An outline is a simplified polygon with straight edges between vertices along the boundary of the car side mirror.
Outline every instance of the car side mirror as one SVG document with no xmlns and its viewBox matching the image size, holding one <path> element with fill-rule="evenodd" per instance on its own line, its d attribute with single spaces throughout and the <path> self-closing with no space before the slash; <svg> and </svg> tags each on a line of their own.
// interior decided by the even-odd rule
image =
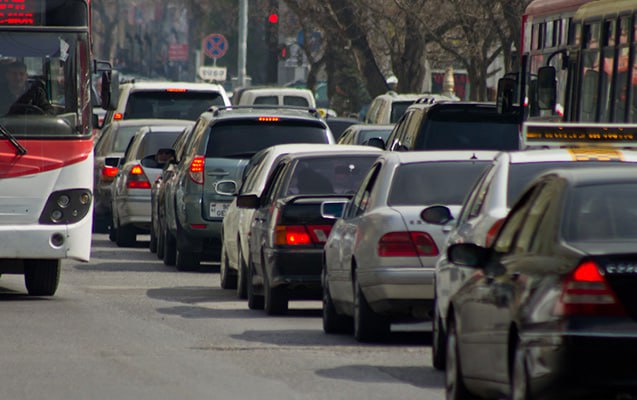
<svg viewBox="0 0 637 400">
<path fill-rule="evenodd" d="M 258 209 L 260 204 L 260 199 L 257 195 L 251 194 L 248 194 L 244 195 L 239 195 L 237 198 L 237 207 L 244 209 Z"/>
<path fill-rule="evenodd" d="M 225 196 L 233 196 L 237 194 L 237 185 L 235 181 L 231 180 L 224 180 L 217 182 L 214 186 L 215 193 Z"/>
<path fill-rule="evenodd" d="M 420 215 L 422 220 L 430 224 L 439 225 L 446 225 L 450 221 L 454 219 L 450 209 L 448 207 L 439 205 L 440 206 L 434 206 L 428 207 L 423 210 Z"/>
<path fill-rule="evenodd" d="M 488 257 L 489 250 L 485 248 L 472 243 L 462 243 L 458 244 L 452 244 L 447 249 L 447 257 L 450 262 L 457 265 L 474 268 L 483 268 Z"/>
<path fill-rule="evenodd" d="M 320 210 L 322 218 L 329 219 L 339 219 L 343 216 L 345 208 L 349 201 L 326 201 L 321 204 Z"/>
<path fill-rule="evenodd" d="M 377 137 L 373 137 L 373 138 L 368 139 L 364 144 L 368 146 L 375 147 L 381 149 L 381 150 L 385 150 L 385 148 L 386 144 L 382 138 Z"/>
</svg>

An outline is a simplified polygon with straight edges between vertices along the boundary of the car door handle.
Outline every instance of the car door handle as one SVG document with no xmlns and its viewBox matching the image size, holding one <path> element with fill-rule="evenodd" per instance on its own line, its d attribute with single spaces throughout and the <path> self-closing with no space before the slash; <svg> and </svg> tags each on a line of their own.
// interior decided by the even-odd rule
<svg viewBox="0 0 637 400">
<path fill-rule="evenodd" d="M 207 175 L 212 176 L 226 176 L 230 174 L 229 172 L 224 170 L 218 169 L 215 170 L 207 172 Z"/>
</svg>

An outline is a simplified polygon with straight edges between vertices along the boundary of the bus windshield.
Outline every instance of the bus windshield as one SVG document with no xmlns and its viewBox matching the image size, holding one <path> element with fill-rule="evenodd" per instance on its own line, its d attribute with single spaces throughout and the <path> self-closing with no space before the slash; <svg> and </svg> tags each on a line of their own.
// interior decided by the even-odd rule
<svg viewBox="0 0 637 400">
<path fill-rule="evenodd" d="M 2 31 L 0 35 L 0 89 L 3 95 L 0 99 L 0 123 L 10 132 L 15 135 L 68 135 L 87 134 L 90 123 L 90 75 L 88 33 L 30 32 Z"/>
</svg>

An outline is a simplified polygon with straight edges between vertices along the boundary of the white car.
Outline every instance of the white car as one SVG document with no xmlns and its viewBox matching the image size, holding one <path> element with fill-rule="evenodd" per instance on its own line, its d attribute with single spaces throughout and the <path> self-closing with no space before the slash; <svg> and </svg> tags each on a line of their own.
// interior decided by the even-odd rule
<svg viewBox="0 0 637 400">
<path fill-rule="evenodd" d="M 436 266 L 435 286 L 436 294 L 433 327 L 432 354 L 434 367 L 442 370 L 445 366 L 445 354 L 447 331 L 445 324 L 450 299 L 464 283 L 468 279 L 475 273 L 475 269 L 463 267 L 450 263 L 446 256 L 446 249 L 449 245 L 459 243 L 473 243 L 487 248 L 495 238 L 503 221 L 511 207 L 525 188 L 534 178 L 551 169 L 576 168 L 615 165 L 623 163 L 637 163 L 637 152 L 613 149 L 593 148 L 581 148 L 532 150 L 500 153 L 478 181 L 468 197 L 457 219 L 447 227 L 451 230 Z"/>
<path fill-rule="evenodd" d="M 220 277 L 221 287 L 227 289 L 237 288 L 238 298 L 246 299 L 247 294 L 247 266 L 249 251 L 249 236 L 252 220 L 255 210 L 238 208 L 235 199 L 229 205 L 223 220 Z M 285 155 L 330 150 L 336 151 L 369 150 L 369 147 L 363 146 L 324 144 L 284 144 L 270 147 L 259 152 L 253 156 L 245 170 L 243 182 L 238 194 L 253 194 L 260 196 L 271 173 L 278 160 Z"/>
<path fill-rule="evenodd" d="M 434 290 L 433 286 L 434 268 L 446 236 L 443 226 L 460 208 L 466 194 L 484 169 L 490 165 L 497 152 L 487 151 L 428 151 L 430 152 L 384 153 L 373 166 L 357 192 L 347 206 L 341 219 L 336 222 L 324 247 L 323 290 L 323 326 L 326 333 L 345 332 L 351 330 L 353 318 L 354 335 L 358 341 L 370 341 L 380 339 L 389 333 L 391 322 L 402 320 L 427 320 L 433 308 Z M 440 216 L 441 205 L 446 205 L 452 213 Z"/>
</svg>

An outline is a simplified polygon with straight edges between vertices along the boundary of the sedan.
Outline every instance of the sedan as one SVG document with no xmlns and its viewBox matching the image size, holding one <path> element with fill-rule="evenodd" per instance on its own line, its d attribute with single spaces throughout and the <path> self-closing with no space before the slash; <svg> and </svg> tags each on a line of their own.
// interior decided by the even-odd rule
<svg viewBox="0 0 637 400">
<path fill-rule="evenodd" d="M 433 152 L 386 153 L 376 162 L 349 203 L 342 218 L 336 222 L 324 248 L 323 289 L 323 328 L 326 333 L 344 332 L 351 329 L 353 316 L 354 335 L 358 341 L 380 340 L 390 332 L 390 322 L 405 320 L 427 320 L 433 307 L 434 291 L 433 285 L 434 267 L 446 235 L 442 225 L 450 220 L 458 211 L 465 196 L 483 170 L 490 165 L 496 153 L 489 151 L 431 151 Z M 440 205 L 446 205 L 450 211 L 439 216 Z"/>
<path fill-rule="evenodd" d="M 453 244 L 448 249 L 448 258 L 455 264 L 472 268 L 473 274 L 452 298 L 447 322 L 446 381 L 447 399 L 464 399 L 476 395 L 488 398 L 537 399 L 601 399 L 632 398 L 637 392 L 637 369 L 633 366 L 637 355 L 637 305 L 636 301 L 637 267 L 637 169 L 633 165 L 584 169 L 561 169 L 548 172 L 534 181 L 513 206 L 492 246 L 484 247 L 469 243 Z"/>
</svg>

